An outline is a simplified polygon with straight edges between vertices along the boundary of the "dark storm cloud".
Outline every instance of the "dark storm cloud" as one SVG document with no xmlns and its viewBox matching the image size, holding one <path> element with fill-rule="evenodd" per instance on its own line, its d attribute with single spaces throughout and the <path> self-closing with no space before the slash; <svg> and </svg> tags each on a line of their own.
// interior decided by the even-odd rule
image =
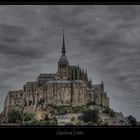
<svg viewBox="0 0 140 140">
<path fill-rule="evenodd" d="M 16 56 L 20 56 L 20 58 L 24 57 L 24 59 L 27 59 L 29 56 L 30 60 L 32 58 L 38 57 L 45 54 L 44 51 L 38 51 L 39 46 L 34 46 L 34 44 L 33 43 L 37 40 L 30 40 L 30 42 L 29 42 L 27 37 L 30 32 L 27 32 L 27 29 L 23 27 L 12 25 L 0 24 L 0 49 L 2 54 Z"/>
<path fill-rule="evenodd" d="M 105 88 L 108 92 L 109 98 L 110 96 L 111 107 L 123 112 L 127 115 L 132 113 L 135 116 L 140 120 L 139 106 L 140 102 L 140 97 L 139 93 L 140 89 L 139 85 L 140 81 L 140 63 L 140 46 L 139 48 L 140 40 L 140 6 L 118 5 L 120 6 L 90 5 L 51 5 L 47 6 L 43 5 L 30 6 L 25 5 L 21 6 L 0 6 L 0 77 L 1 81 L 0 86 L 2 97 L 0 101 L 2 105 L 5 96 L 9 90 L 14 90 L 22 88 L 22 85 L 27 81 L 33 81 L 40 72 L 55 72 L 57 68 L 57 62 L 60 55 L 62 39 L 62 29 L 65 29 L 65 34 L 67 55 L 71 64 L 77 65 L 79 63 L 82 67 L 87 69 L 94 82 L 99 82 L 103 79 L 105 84 Z"/>
</svg>

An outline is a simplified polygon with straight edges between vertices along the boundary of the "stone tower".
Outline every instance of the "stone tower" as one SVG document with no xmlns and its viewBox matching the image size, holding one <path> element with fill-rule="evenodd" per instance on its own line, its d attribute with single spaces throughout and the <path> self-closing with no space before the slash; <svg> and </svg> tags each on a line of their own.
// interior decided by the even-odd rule
<svg viewBox="0 0 140 140">
<path fill-rule="evenodd" d="M 64 33 L 64 29 L 63 31 L 63 38 L 62 49 L 60 58 L 58 62 L 58 79 L 64 80 L 68 80 L 69 76 L 69 63 L 66 56 L 65 42 Z"/>
</svg>

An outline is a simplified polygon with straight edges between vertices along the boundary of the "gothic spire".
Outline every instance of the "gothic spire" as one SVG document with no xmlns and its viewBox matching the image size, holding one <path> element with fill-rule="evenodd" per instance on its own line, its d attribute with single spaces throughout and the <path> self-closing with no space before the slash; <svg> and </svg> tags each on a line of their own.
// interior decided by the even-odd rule
<svg viewBox="0 0 140 140">
<path fill-rule="evenodd" d="M 68 63 L 68 62 L 67 58 L 65 54 L 66 54 L 65 48 L 65 44 L 64 33 L 64 29 L 63 32 L 63 36 L 62 49 L 60 58 L 58 62 L 61 63 Z"/>
<path fill-rule="evenodd" d="M 62 53 L 64 56 L 66 52 L 65 49 L 65 42 L 64 33 L 64 29 L 63 31 L 63 38 L 62 49 Z"/>
<path fill-rule="evenodd" d="M 103 79 L 101 83 L 101 87 L 104 91 L 104 86 Z"/>
</svg>

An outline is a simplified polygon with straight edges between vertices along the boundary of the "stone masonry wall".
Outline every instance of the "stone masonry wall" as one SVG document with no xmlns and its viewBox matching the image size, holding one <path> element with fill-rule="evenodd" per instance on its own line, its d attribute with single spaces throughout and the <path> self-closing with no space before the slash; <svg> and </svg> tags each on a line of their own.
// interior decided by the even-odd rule
<svg viewBox="0 0 140 140">
<path fill-rule="evenodd" d="M 7 96 L 5 100 L 4 107 L 4 111 L 6 115 L 7 113 L 11 107 L 14 107 L 22 109 L 24 112 L 28 112 L 33 113 L 35 112 L 38 106 L 42 106 L 52 104 L 52 105 L 61 106 L 65 106 L 69 105 L 76 106 L 86 105 L 87 103 L 95 101 L 94 102 L 98 105 L 102 105 L 106 107 L 109 107 L 109 99 L 107 96 L 107 94 L 100 90 L 89 90 L 88 93 L 86 87 L 85 83 L 80 83 L 76 82 L 72 84 L 70 83 L 49 83 L 41 87 L 30 85 L 28 85 L 24 86 L 23 90 L 15 91 L 10 91 Z"/>
</svg>

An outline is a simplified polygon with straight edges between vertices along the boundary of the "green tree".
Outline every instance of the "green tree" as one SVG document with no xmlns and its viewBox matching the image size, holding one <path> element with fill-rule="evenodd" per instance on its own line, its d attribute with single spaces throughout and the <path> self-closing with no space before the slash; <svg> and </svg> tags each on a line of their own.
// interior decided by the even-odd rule
<svg viewBox="0 0 140 140">
<path fill-rule="evenodd" d="M 82 116 L 82 120 L 85 122 L 91 122 L 98 123 L 99 117 L 99 111 L 97 110 L 93 110 L 89 109 L 85 111 L 84 111 Z"/>
<path fill-rule="evenodd" d="M 84 125 L 84 124 L 83 120 L 79 119 L 75 119 L 74 121 L 74 125 L 78 125 L 76 126 L 80 125 Z"/>
<path fill-rule="evenodd" d="M 59 107 L 57 108 L 56 109 L 56 115 L 62 115 L 66 114 L 66 109 L 63 107 Z"/>
<path fill-rule="evenodd" d="M 114 117 L 115 114 L 113 110 L 109 108 L 104 108 L 106 109 L 102 112 L 108 114 L 110 117 Z"/>
<path fill-rule="evenodd" d="M 31 113 L 24 113 L 23 116 L 23 121 L 25 122 L 30 121 L 34 119 L 34 115 Z"/>
<path fill-rule="evenodd" d="M 128 119 L 129 123 L 133 126 L 136 126 L 137 125 L 137 121 L 136 118 L 131 115 L 129 117 L 128 115 Z"/>
<path fill-rule="evenodd" d="M 57 119 L 58 118 L 54 117 L 50 119 L 49 120 L 49 125 L 57 125 L 58 124 Z"/>
<path fill-rule="evenodd" d="M 84 106 L 75 106 L 77 107 L 72 107 L 72 112 L 75 113 L 82 113 L 86 110 L 88 109 Z"/>
<path fill-rule="evenodd" d="M 17 123 L 22 122 L 22 111 L 18 109 L 14 108 L 13 108 L 8 112 L 7 116 L 8 114 L 8 122 L 11 123 L 16 123 L 19 122 Z"/>
</svg>

